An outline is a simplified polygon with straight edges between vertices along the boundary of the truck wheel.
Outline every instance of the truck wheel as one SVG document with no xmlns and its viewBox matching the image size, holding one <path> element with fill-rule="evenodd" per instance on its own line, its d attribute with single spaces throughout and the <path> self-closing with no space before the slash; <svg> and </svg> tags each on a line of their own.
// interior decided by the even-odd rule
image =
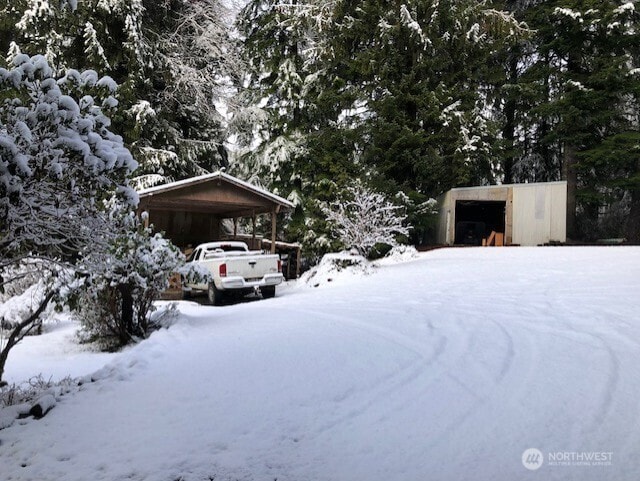
<svg viewBox="0 0 640 481">
<path fill-rule="evenodd" d="M 192 295 L 191 289 L 186 287 L 186 280 L 184 276 L 180 276 L 180 283 L 182 291 L 182 298 L 183 300 L 187 300 L 191 299 Z"/>
<path fill-rule="evenodd" d="M 262 297 L 266 299 L 275 297 L 276 286 L 265 286 L 260 288 L 261 293 Z"/>
<path fill-rule="evenodd" d="M 223 300 L 223 292 L 217 289 L 214 283 L 210 281 L 208 288 L 208 298 L 210 303 L 217 306 L 222 304 Z"/>
</svg>

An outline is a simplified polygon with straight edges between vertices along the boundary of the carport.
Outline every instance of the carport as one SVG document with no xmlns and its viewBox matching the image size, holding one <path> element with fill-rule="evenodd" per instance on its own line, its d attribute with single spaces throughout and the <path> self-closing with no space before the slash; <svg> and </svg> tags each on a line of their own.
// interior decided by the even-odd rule
<svg viewBox="0 0 640 481">
<path fill-rule="evenodd" d="M 261 242 L 256 233 L 256 220 L 258 215 L 269 215 L 271 219 L 270 250 L 275 254 L 277 245 L 277 214 L 291 210 L 295 207 L 291 202 L 268 191 L 239 179 L 223 172 L 218 172 L 144 189 L 138 192 L 140 199 L 139 212 L 148 212 L 148 220 L 157 231 L 161 231 L 177 246 L 184 250 L 204 242 L 222 239 L 226 234 L 221 226 L 224 219 L 233 219 L 233 238 L 238 235 L 238 221 L 243 218 L 251 218 L 253 228 L 248 243 L 251 249 L 260 249 Z"/>
</svg>

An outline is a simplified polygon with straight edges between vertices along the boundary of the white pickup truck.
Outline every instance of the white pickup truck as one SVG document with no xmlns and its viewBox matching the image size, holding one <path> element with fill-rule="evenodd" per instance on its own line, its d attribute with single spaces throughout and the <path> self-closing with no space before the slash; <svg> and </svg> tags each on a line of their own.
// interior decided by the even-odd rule
<svg viewBox="0 0 640 481">
<path fill-rule="evenodd" d="M 188 257 L 187 262 L 196 263 L 203 267 L 210 273 L 212 278 L 209 282 L 183 285 L 184 297 L 188 297 L 197 292 L 206 292 L 212 305 L 220 305 L 228 294 L 244 295 L 259 288 L 262 298 L 270 298 L 275 296 L 276 285 L 280 284 L 283 280 L 281 261 L 278 254 L 264 254 L 260 251 L 250 251 L 246 243 L 234 241 L 220 241 L 198 245 Z"/>
</svg>

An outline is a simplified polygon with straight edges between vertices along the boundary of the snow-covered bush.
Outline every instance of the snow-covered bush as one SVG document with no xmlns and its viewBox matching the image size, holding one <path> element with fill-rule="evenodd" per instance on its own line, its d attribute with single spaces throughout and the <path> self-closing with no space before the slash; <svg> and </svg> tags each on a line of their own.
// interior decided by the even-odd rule
<svg viewBox="0 0 640 481">
<path fill-rule="evenodd" d="M 387 252 L 383 258 L 376 260 L 375 264 L 378 266 L 387 265 L 391 265 L 414 260 L 419 258 L 419 253 L 417 249 L 413 246 L 405 245 L 400 245 L 395 247 L 394 247 Z"/>
<path fill-rule="evenodd" d="M 28 403 L 36 399 L 49 390 L 57 387 L 66 390 L 77 384 L 77 381 L 69 377 L 64 378 L 60 381 L 55 383 L 50 380 L 45 380 L 42 375 L 38 375 L 20 384 L 12 384 L 0 388 L 0 409 L 11 406 Z"/>
<path fill-rule="evenodd" d="M 0 383 L 9 351 L 38 324 L 40 318 L 60 286 L 60 274 L 65 272 L 64 268 L 77 259 L 78 253 L 100 233 L 99 215 L 102 208 L 102 199 L 117 195 L 126 202 L 134 205 L 138 197 L 126 184 L 126 177 L 138 166 L 120 138 L 110 131 L 110 120 L 103 114 L 103 107 L 109 109 L 117 103 L 113 96 L 116 85 L 111 78 L 99 78 L 94 71 L 79 72 L 70 69 L 61 79 L 56 77 L 44 57 L 16 54 L 9 69 L 0 68 L 0 290 L 20 295 L 18 287 L 24 277 L 20 269 L 35 259 L 46 261 L 46 265 L 58 265 L 59 269 L 39 269 L 39 296 L 33 296 L 28 310 L 15 319 L 0 345 Z"/>
<path fill-rule="evenodd" d="M 170 275 L 180 270 L 185 260 L 183 254 L 159 233 L 153 234 L 151 228 L 143 226 L 144 221 L 126 206 L 113 202 L 104 221 L 112 228 L 108 235 L 87 248 L 77 268 L 80 281 L 69 297 L 75 314 L 82 324 L 84 333 L 88 339 L 100 341 L 106 349 L 127 344 L 137 338 L 145 338 L 149 330 L 149 318 L 154 309 L 153 301 L 157 299 L 160 292 L 168 288 Z"/>
<path fill-rule="evenodd" d="M 347 251 L 336 253 L 329 253 L 324 255 L 318 264 L 303 274 L 300 279 L 300 284 L 316 288 L 331 283 L 338 283 L 343 280 L 364 275 L 368 275 L 372 273 L 375 267 L 366 258 L 359 254 L 354 250 L 352 253 Z"/>
<path fill-rule="evenodd" d="M 78 381 L 69 377 L 56 382 L 44 379 L 41 374 L 22 383 L 0 386 L 0 430 L 11 426 L 16 418 L 32 415 L 40 417 L 53 407 L 62 396 L 71 392 L 77 387 Z"/>
<path fill-rule="evenodd" d="M 410 226 L 406 224 L 406 215 L 402 212 L 403 208 L 392 203 L 383 194 L 372 191 L 358 182 L 346 190 L 344 198 L 323 208 L 328 222 L 333 228 L 333 232 L 346 248 L 355 248 L 363 256 L 369 256 L 376 245 L 381 244 L 393 246 L 397 245 L 397 237 L 409 235 Z"/>
</svg>

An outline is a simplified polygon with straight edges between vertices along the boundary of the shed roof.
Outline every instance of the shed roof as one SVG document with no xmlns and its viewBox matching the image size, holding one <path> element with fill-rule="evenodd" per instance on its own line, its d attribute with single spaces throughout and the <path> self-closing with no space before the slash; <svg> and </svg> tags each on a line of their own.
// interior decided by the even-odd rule
<svg viewBox="0 0 640 481">
<path fill-rule="evenodd" d="M 555 185 L 566 184 L 568 181 L 551 181 L 549 182 L 539 182 L 502 184 L 481 186 L 459 187 L 450 189 L 450 191 L 455 192 L 463 191 L 484 190 L 498 189 L 509 188 L 529 188 L 544 185 Z"/>
<path fill-rule="evenodd" d="M 140 198 L 140 208 L 145 209 L 156 209 L 174 211 L 182 211 L 203 212 L 227 218 L 240 217 L 285 210 L 292 210 L 295 204 L 273 193 L 223 172 L 216 172 L 148 188 L 138 191 Z"/>
</svg>

